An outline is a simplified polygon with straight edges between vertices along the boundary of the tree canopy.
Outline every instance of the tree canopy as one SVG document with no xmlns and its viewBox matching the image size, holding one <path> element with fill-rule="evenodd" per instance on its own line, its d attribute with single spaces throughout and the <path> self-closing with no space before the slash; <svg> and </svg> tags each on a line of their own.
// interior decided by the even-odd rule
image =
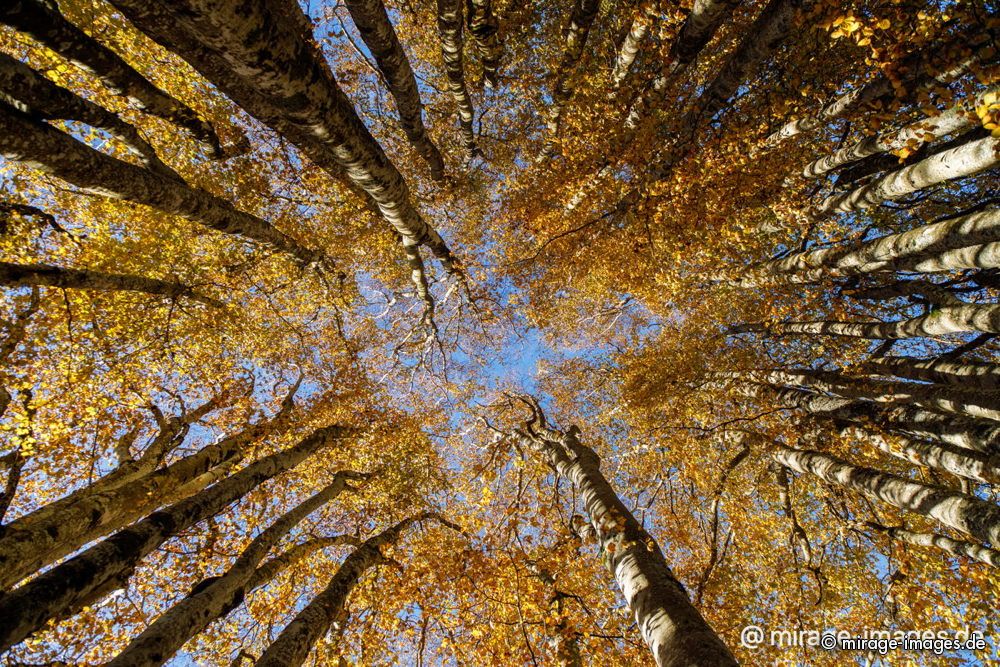
<svg viewBox="0 0 1000 667">
<path fill-rule="evenodd" d="M 994 0 L 564 0 L 534 3 L 511 0 L 5 0 L 0 12 L 0 661 L 12 665 L 622 665 L 849 664 L 879 655 L 745 640 L 742 630 L 979 632 L 987 649 L 888 655 L 904 664 L 977 665 L 1000 659 L 1000 158 L 1000 8 Z"/>
</svg>

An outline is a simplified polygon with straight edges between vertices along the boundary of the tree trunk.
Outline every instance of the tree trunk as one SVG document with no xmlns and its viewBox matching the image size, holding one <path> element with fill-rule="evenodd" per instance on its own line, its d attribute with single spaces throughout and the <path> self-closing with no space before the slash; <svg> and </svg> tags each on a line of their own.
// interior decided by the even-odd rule
<svg viewBox="0 0 1000 667">
<path fill-rule="evenodd" d="M 98 77 L 107 88 L 116 94 L 123 95 L 149 114 L 165 119 L 188 131 L 203 144 L 211 159 L 223 158 L 223 151 L 213 128 L 194 111 L 155 86 L 118 56 L 73 25 L 60 13 L 53 0 L 12 0 L 0 6 L 0 20 L 32 37 L 86 71 Z"/>
<path fill-rule="evenodd" d="M 1000 507 L 974 497 L 863 467 L 855 466 L 837 458 L 812 450 L 802 450 L 776 445 L 772 456 L 778 463 L 801 473 L 811 473 L 829 483 L 839 485 L 883 502 L 933 519 L 987 543 L 1000 544 Z"/>
<path fill-rule="evenodd" d="M 0 651 L 5 650 L 42 628 L 50 619 L 67 617 L 99 599 L 95 596 L 109 593 L 114 587 L 127 585 L 127 578 L 141 560 L 169 538 L 195 524 L 218 513 L 263 482 L 291 468 L 345 434 L 343 427 L 333 426 L 317 430 L 293 447 L 266 457 L 196 495 L 150 515 L 141 521 L 115 534 L 0 598 Z"/>
<path fill-rule="evenodd" d="M 499 23 L 492 10 L 492 0 L 467 0 L 466 13 L 468 29 L 484 70 L 484 82 L 489 88 L 498 85 L 498 70 L 502 58 L 503 48 L 499 38 Z"/>
<path fill-rule="evenodd" d="M 955 540 L 945 536 L 931 533 L 918 533 L 898 527 L 887 527 L 879 524 L 868 522 L 866 526 L 885 533 L 891 538 L 901 540 L 916 546 L 936 548 L 954 556 L 965 556 L 972 559 L 995 567 L 1000 568 L 1000 551 L 988 548 L 972 543 Z"/>
<path fill-rule="evenodd" d="M 138 636 L 132 640 L 120 654 L 107 664 L 108 667 L 162 664 L 171 658 L 184 644 L 216 619 L 227 614 L 240 604 L 249 590 L 248 585 L 263 558 L 296 525 L 308 515 L 332 501 L 347 487 L 349 479 L 362 479 L 368 476 L 350 472 L 338 472 L 328 486 L 283 515 L 251 542 L 226 572 L 220 576 L 205 580 L 196 586 L 189 595 L 172 606 Z"/>
<path fill-rule="evenodd" d="M 920 359 L 909 357 L 883 357 L 868 361 L 864 365 L 865 370 L 886 375 L 890 375 L 913 380 L 971 388 L 989 391 L 1000 390 L 1000 365 L 991 363 L 974 361 L 954 362 L 937 359 Z"/>
<path fill-rule="evenodd" d="M 381 0 L 346 0 L 346 5 L 364 42 L 368 47 L 385 79 L 389 90 L 395 101 L 402 128 L 412 146 L 428 164 L 433 178 L 438 181 L 444 179 L 444 165 L 442 156 L 428 135 L 423 120 L 423 108 L 413 71 Z"/>
<path fill-rule="evenodd" d="M 238 210 L 230 203 L 203 191 L 155 174 L 145 169 L 106 155 L 45 124 L 32 119 L 0 101 L 0 151 L 7 158 L 23 162 L 71 183 L 86 192 L 147 205 L 165 212 L 181 216 L 215 230 L 260 242 L 290 254 L 301 263 L 308 264 L 320 258 L 319 253 L 308 249 L 276 229 L 263 219 Z"/>
<path fill-rule="evenodd" d="M 347 557 L 335 573 L 325 590 L 318 594 L 285 628 L 256 663 L 256 667 L 297 667 L 304 663 L 316 641 L 325 635 L 331 626 L 343 612 L 347 598 L 366 572 L 384 561 L 381 549 L 397 542 L 406 528 L 418 521 L 434 518 L 434 514 L 422 514 L 404 520 L 367 540 Z"/>
<path fill-rule="evenodd" d="M 818 216 L 830 213 L 859 211 L 884 202 L 896 200 L 918 191 L 944 182 L 972 175 L 994 166 L 1000 161 L 1000 139 L 993 137 L 985 137 L 933 155 L 919 162 L 878 178 L 871 183 L 846 193 L 830 195 L 814 210 Z"/>
<path fill-rule="evenodd" d="M 600 8 L 600 0 L 574 0 L 573 8 L 565 34 L 566 38 L 564 50 L 555 72 L 551 106 L 548 112 L 546 128 L 547 136 L 539 159 L 549 159 L 557 152 L 562 116 L 565 106 L 571 98 L 575 90 L 575 74 L 578 67 L 592 26 Z"/>
<path fill-rule="evenodd" d="M 216 299 L 200 294 L 190 287 L 179 283 L 126 274 L 112 274 L 95 271 L 59 267 L 41 264 L 26 265 L 0 262 L 0 285 L 21 287 L 33 285 L 63 288 L 99 291 L 134 291 L 176 299 L 184 297 L 219 309 L 225 305 Z"/>
<path fill-rule="evenodd" d="M 6 95 L 6 101 L 25 113 L 42 119 L 76 120 L 107 131 L 126 146 L 129 151 L 140 159 L 145 167 L 162 176 L 182 181 L 180 176 L 160 160 L 151 146 L 141 137 L 136 129 L 109 111 L 55 84 L 25 64 L 6 54 L 0 53 L 0 88 Z"/>
<path fill-rule="evenodd" d="M 634 15 L 624 40 L 618 52 L 611 75 L 611 84 L 613 89 L 617 89 L 621 86 L 628 74 L 638 54 L 639 50 L 649 31 L 652 21 L 652 8 L 648 0 L 643 0 L 634 11 Z M 610 95 L 614 95 L 613 91 Z"/>
<path fill-rule="evenodd" d="M 534 402 L 533 417 L 524 430 L 516 429 L 515 434 L 524 445 L 543 454 L 552 468 L 571 482 L 583 502 L 598 539 L 605 563 L 614 576 L 634 615 L 642 636 L 659 667 L 677 667 L 689 665 L 737 665 L 733 656 L 691 603 L 683 586 L 672 573 L 660 548 L 623 503 L 600 470 L 600 459 L 594 451 L 580 442 L 574 426 L 564 434 L 547 427 L 540 409 Z"/>
<path fill-rule="evenodd" d="M 437 21 L 448 86 L 457 105 L 461 133 L 465 150 L 465 161 L 471 161 L 477 153 L 476 140 L 473 125 L 475 111 L 464 77 L 462 0 L 437 0 Z"/>
</svg>

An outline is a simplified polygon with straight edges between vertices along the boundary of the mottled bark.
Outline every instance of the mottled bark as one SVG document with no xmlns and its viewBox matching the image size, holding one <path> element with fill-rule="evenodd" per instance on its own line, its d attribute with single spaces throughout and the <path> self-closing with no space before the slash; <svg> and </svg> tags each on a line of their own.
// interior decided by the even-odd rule
<svg viewBox="0 0 1000 667">
<path fill-rule="evenodd" d="M 790 524 L 789 545 L 797 569 L 811 572 L 817 584 L 817 605 L 821 604 L 823 596 L 825 580 L 819 565 L 815 562 L 811 543 L 806 532 L 799 522 L 793 505 L 791 493 L 791 483 L 785 467 L 780 465 L 773 465 L 773 470 L 778 488 L 779 499 L 784 513 Z"/>
<path fill-rule="evenodd" d="M 462 0 L 437 0 L 437 21 L 445 70 L 449 88 L 458 108 L 458 113 L 466 160 L 471 161 L 477 153 L 476 140 L 473 124 L 475 110 L 465 80 L 463 50 L 463 7 Z"/>
<path fill-rule="evenodd" d="M 600 470 L 600 459 L 594 451 L 581 443 L 575 426 L 564 433 L 548 427 L 537 403 L 531 402 L 533 418 L 522 429 L 515 430 L 515 435 L 525 446 L 540 452 L 554 470 L 570 481 L 583 502 L 598 539 L 606 565 L 614 576 L 634 615 L 642 636 L 659 667 L 677 667 L 691 665 L 735 665 L 736 661 L 723 643 L 691 603 L 683 586 L 672 573 L 659 546 L 624 504 Z"/>
<path fill-rule="evenodd" d="M 801 473 L 810 473 L 829 483 L 838 485 L 891 505 L 935 520 L 987 543 L 1000 544 L 1000 506 L 971 496 L 868 468 L 852 465 L 840 459 L 817 451 L 795 449 L 776 444 L 772 456 L 778 463 Z"/>
<path fill-rule="evenodd" d="M 191 496 L 227 475 L 231 467 L 242 460 L 248 445 L 283 427 L 291 412 L 282 409 L 273 419 L 260 422 L 170 464 L 162 469 L 154 470 L 162 455 L 150 456 L 158 440 L 168 440 L 174 447 L 185 430 L 184 425 L 193 421 L 192 415 L 185 415 L 186 423 L 175 419 L 162 428 L 154 443 L 140 459 L 124 463 L 115 470 L 92 484 L 38 509 L 5 526 L 0 536 L 0 590 L 4 590 L 42 568 L 68 555 L 87 543 L 124 527 L 155 509 Z"/>
<path fill-rule="evenodd" d="M 0 650 L 5 650 L 42 628 L 49 619 L 65 617 L 79 612 L 82 607 L 93 603 L 95 592 L 108 593 L 115 586 L 125 584 L 130 573 L 141 560 L 173 535 L 218 513 L 263 482 L 297 465 L 309 456 L 345 435 L 345 428 L 334 426 L 317 430 L 293 447 L 263 458 L 224 480 L 191 497 L 150 515 L 141 521 L 115 534 L 0 598 Z"/>
<path fill-rule="evenodd" d="M 967 268 L 988 268 L 1000 265 L 1000 209 L 990 208 L 942 222 L 920 226 L 908 231 L 889 235 L 870 241 L 800 252 L 778 260 L 769 261 L 750 267 L 738 283 L 743 286 L 759 286 L 776 276 L 787 276 L 780 279 L 792 282 L 816 282 L 824 278 L 898 271 L 928 272 Z"/>
<path fill-rule="evenodd" d="M 885 284 L 853 289 L 842 289 L 841 294 L 851 299 L 883 302 L 905 297 L 911 300 L 941 307 L 966 305 L 967 303 L 946 287 L 926 280 L 913 279 L 911 280 L 898 280 Z"/>
<path fill-rule="evenodd" d="M 681 120 L 679 126 L 670 128 L 672 142 L 649 171 L 653 179 L 662 179 L 668 177 L 672 170 L 690 151 L 700 129 L 721 111 L 738 90 L 763 64 L 785 40 L 791 31 L 797 11 L 811 4 L 811 0 L 771 0 L 747 31 L 744 38 L 722 66 L 718 74 L 707 85 Z"/>
<path fill-rule="evenodd" d="M 71 183 L 86 192 L 147 205 L 165 212 L 181 216 L 215 230 L 266 244 L 290 255 L 305 264 L 317 261 L 322 255 L 303 246 L 262 219 L 237 209 L 229 202 L 203 191 L 101 153 L 44 123 L 32 119 L 0 101 L 0 154 L 10 159 L 17 160 Z"/>
<path fill-rule="evenodd" d="M 718 29 L 732 14 L 740 0 L 695 0 L 690 13 L 685 20 L 672 46 L 661 73 L 655 78 L 651 86 L 647 87 L 629 112 L 625 124 L 628 129 L 635 129 L 647 112 L 662 105 L 663 97 L 671 80 L 679 76 L 695 59 L 712 38 Z"/>
<path fill-rule="evenodd" d="M 371 52 L 383 76 L 396 104 L 401 126 L 409 142 L 427 163 L 434 179 L 439 180 L 444 179 L 444 165 L 442 156 L 428 135 L 423 120 L 423 107 L 413 72 L 381 0 L 344 0 L 363 41 Z"/>
<path fill-rule="evenodd" d="M 976 174 L 1000 163 L 1000 138 L 986 137 L 930 156 L 919 162 L 880 177 L 868 184 L 846 193 L 830 195 L 814 211 L 818 216 L 836 212 L 850 212 L 862 210 L 887 201 L 893 201 L 923 189 L 948 181 Z"/>
<path fill-rule="evenodd" d="M 328 586 L 311 601 L 285 628 L 254 665 L 258 667 L 297 667 L 304 663 L 316 641 L 326 634 L 332 624 L 343 613 L 346 600 L 363 575 L 370 569 L 385 561 L 381 549 L 397 542 L 405 529 L 415 522 L 437 518 L 435 514 L 425 513 L 405 520 L 366 540 L 346 558 L 333 576 Z"/>
<path fill-rule="evenodd" d="M 600 0 L 574 0 L 573 9 L 565 33 L 566 39 L 562 55 L 555 71 L 551 103 L 546 124 L 546 137 L 540 159 L 548 159 L 557 153 L 563 110 L 573 95 L 576 85 L 575 74 L 578 67 L 592 26 L 600 8 Z"/>
<path fill-rule="evenodd" d="M 218 308 L 225 305 L 216 299 L 200 294 L 190 287 L 179 283 L 126 274 L 112 274 L 96 271 L 66 268 L 42 264 L 30 264 L 26 265 L 0 262 L 0 285 L 21 287 L 26 286 L 42 286 L 99 291 L 135 291 L 177 299 L 183 297 Z"/>
<path fill-rule="evenodd" d="M 136 129 L 109 111 L 55 84 L 25 64 L 6 54 L 0 53 L 0 99 L 35 118 L 79 121 L 108 132 L 118 140 L 150 170 L 167 177 L 181 180 L 180 176 L 160 160 L 151 146 L 141 137 Z"/>
<path fill-rule="evenodd" d="M 503 53 L 503 48 L 499 36 L 499 22 L 493 12 L 492 0 L 466 0 L 466 16 L 469 33 L 484 70 L 484 82 L 489 88 L 498 85 L 499 68 Z"/>
<path fill-rule="evenodd" d="M 652 23 L 652 8 L 649 1 L 642 1 L 639 7 L 635 8 L 635 13 L 621 46 L 618 51 L 611 75 L 611 85 L 614 90 L 621 86 L 628 74 L 648 33 Z M 608 94 L 614 96 L 613 92 Z"/>
<path fill-rule="evenodd" d="M 190 132 L 205 148 L 210 158 L 217 159 L 223 157 L 223 151 L 213 128 L 193 110 L 155 86 L 118 56 L 76 27 L 61 14 L 53 0 L 12 0 L 0 6 L 0 20 L 32 37 L 86 71 L 98 77 L 107 88 L 116 94 L 123 95 L 147 113 L 165 119 Z"/>
<path fill-rule="evenodd" d="M 191 594 L 172 606 L 126 646 L 121 653 L 108 663 L 108 667 L 161 664 L 168 660 L 190 639 L 216 619 L 227 614 L 240 604 L 249 590 L 248 585 L 264 557 L 296 525 L 312 512 L 329 503 L 348 487 L 348 480 L 364 479 L 367 475 L 345 471 L 336 474 L 329 485 L 280 517 L 252 541 L 224 574 L 203 581 L 194 588 Z"/>
<path fill-rule="evenodd" d="M 294 0 L 255 0 L 238 4 L 221 4 L 208 0 L 186 0 L 173 2 L 137 0 L 111 0 L 113 4 L 150 37 L 182 57 L 245 110 L 296 145 L 308 158 L 336 178 L 346 176 L 374 202 L 381 214 L 400 237 L 419 294 L 430 304 L 419 246 L 427 246 L 449 274 L 458 270 L 452 253 L 436 230 L 417 212 L 404 179 L 365 126 L 337 82 L 313 37 L 311 22 Z"/>
<path fill-rule="evenodd" d="M 5 333 L 4 337 L 0 342 L 0 364 L 6 363 L 10 357 L 24 339 L 27 329 L 27 325 L 40 308 L 40 291 L 37 287 L 33 287 L 26 305 L 20 312 L 16 312 L 12 321 L 2 321 Z M 6 387 L 0 384 L 0 418 L 5 413 L 12 397 Z"/>
<path fill-rule="evenodd" d="M 928 314 L 896 322 L 842 322 L 832 321 L 784 322 L 769 324 L 744 324 L 733 328 L 733 333 L 758 333 L 770 335 L 826 335 L 881 340 L 936 336 L 967 332 L 1000 333 L 1000 305 L 967 305 L 965 306 L 940 308 Z"/>
<path fill-rule="evenodd" d="M 865 524 L 870 528 L 884 533 L 891 538 L 900 540 L 916 546 L 934 548 L 941 550 L 953 556 L 964 556 L 1000 569 L 1000 551 L 972 543 L 956 540 L 942 535 L 931 533 L 919 533 L 899 527 L 889 527 L 870 522 Z"/>
<path fill-rule="evenodd" d="M 246 590 L 250 591 L 265 585 L 286 569 L 313 553 L 330 547 L 350 545 L 356 547 L 361 544 L 361 539 L 352 536 L 338 535 L 337 536 L 313 538 L 307 541 L 289 548 L 280 554 L 269 559 L 257 568 L 246 584 Z"/>
<path fill-rule="evenodd" d="M 873 137 L 867 137 L 838 150 L 830 155 L 810 163 L 803 171 L 803 175 L 810 178 L 819 177 L 843 166 L 878 154 L 896 151 L 909 145 L 918 146 L 949 135 L 966 132 L 979 124 L 973 108 L 980 103 L 984 96 L 998 90 L 994 88 L 979 95 L 973 101 L 959 104 L 950 108 L 937 116 L 924 118 L 919 121 L 909 124 L 900 129 Z"/>
<path fill-rule="evenodd" d="M 863 369 L 867 371 L 909 379 L 990 391 L 1000 390 L 1000 365 L 991 363 L 974 361 L 956 362 L 938 359 L 920 359 L 909 357 L 882 357 L 865 363 Z"/>
</svg>

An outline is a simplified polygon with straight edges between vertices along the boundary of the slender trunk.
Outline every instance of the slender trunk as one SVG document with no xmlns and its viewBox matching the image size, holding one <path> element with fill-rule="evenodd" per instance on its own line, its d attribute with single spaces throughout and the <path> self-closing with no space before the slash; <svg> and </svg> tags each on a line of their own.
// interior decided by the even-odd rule
<svg viewBox="0 0 1000 667">
<path fill-rule="evenodd" d="M 477 153 L 476 140 L 473 124 L 475 110 L 466 83 L 464 73 L 462 0 L 437 0 L 437 21 L 443 59 L 449 88 L 458 108 L 458 113 L 466 160 L 471 161 Z"/>
<path fill-rule="evenodd" d="M 648 33 L 651 26 L 653 9 L 650 2 L 645 0 L 635 9 L 635 13 L 625 38 L 618 52 L 611 75 L 611 84 L 613 89 L 617 89 L 621 86 L 628 74 L 638 54 L 640 48 Z M 608 94 L 614 96 L 613 92 Z"/>
<path fill-rule="evenodd" d="M 826 321 L 783 322 L 770 324 L 747 324 L 734 327 L 733 333 L 760 333 L 770 335 L 825 335 L 880 340 L 892 340 L 969 332 L 1000 333 L 1000 305 L 971 305 L 941 308 L 924 315 L 896 322 L 848 322 Z"/>
<path fill-rule="evenodd" d="M 40 569 L 72 553 L 85 544 L 124 527 L 155 509 L 191 496 L 223 477 L 226 471 L 242 459 L 248 445 L 280 427 L 281 416 L 250 427 L 158 470 L 152 471 L 148 460 L 139 466 L 119 469 L 90 485 L 22 517 L 3 528 L 0 535 L 0 590 L 6 589 Z"/>
<path fill-rule="evenodd" d="M 395 101 L 402 128 L 410 143 L 428 164 L 433 178 L 438 181 L 444 178 L 444 165 L 442 156 L 428 135 L 423 120 L 423 108 L 413 71 L 381 0 L 346 0 L 346 5 L 363 40 L 371 52 Z"/>
<path fill-rule="evenodd" d="M 252 541 L 223 575 L 202 581 L 189 595 L 171 607 L 126 646 L 121 653 L 108 663 L 108 667 L 162 664 L 171 658 L 184 644 L 216 619 L 227 614 L 240 604 L 248 591 L 248 584 L 265 556 L 291 529 L 312 512 L 334 500 L 348 485 L 348 479 L 360 479 L 367 476 L 349 472 L 338 472 L 328 486 L 284 514 Z"/>
<path fill-rule="evenodd" d="M 484 70 L 484 82 L 489 88 L 498 85 L 498 72 L 503 52 L 503 48 L 499 38 L 499 23 L 492 10 L 492 0 L 467 0 L 466 13 L 468 29 Z"/>
<path fill-rule="evenodd" d="M 14 314 L 13 321 L 3 321 L 6 336 L 0 341 L 0 362 L 5 364 L 23 340 L 27 330 L 27 325 L 40 308 L 40 291 L 38 287 L 32 287 L 28 302 L 22 310 Z M 11 401 L 12 397 L 8 389 L 0 384 L 0 417 L 4 414 Z"/>
<path fill-rule="evenodd" d="M 542 160 L 552 157 L 557 151 L 563 111 L 574 92 L 576 87 L 575 74 L 580 62 L 592 26 L 600 8 L 600 0 L 575 0 L 566 33 L 564 50 L 555 72 L 551 106 L 548 112 L 546 127 L 547 136 L 540 156 Z"/>
<path fill-rule="evenodd" d="M 1000 507 L 971 496 L 868 468 L 852 465 L 835 457 L 811 450 L 800 450 L 776 444 L 772 456 L 778 463 L 801 473 L 811 473 L 829 483 L 839 485 L 904 510 L 910 511 L 935 520 L 987 543 L 1000 544 Z"/>
<path fill-rule="evenodd" d="M 791 282 L 816 282 L 825 277 L 836 277 L 881 272 L 912 271 L 926 272 L 968 268 L 984 268 L 1000 264 L 1000 254 L 991 250 L 1000 245 L 1000 208 L 990 208 L 942 222 L 919 226 L 909 231 L 887 235 L 872 241 L 806 251 L 752 266 L 738 283 L 744 286 L 756 286 L 766 284 L 770 278 L 787 274 L 797 274 L 786 278 Z"/>
<path fill-rule="evenodd" d="M 866 523 L 868 527 L 883 532 L 893 539 L 899 539 L 915 546 L 936 548 L 954 556 L 965 556 L 972 559 L 995 567 L 1000 568 L 1000 551 L 972 543 L 952 539 L 948 537 L 932 533 L 921 533 L 910 531 L 900 527 L 889 527 L 874 523 Z"/>
<path fill-rule="evenodd" d="M 346 558 L 333 576 L 326 589 L 317 595 L 285 628 L 254 665 L 258 667 L 296 667 L 303 664 L 316 641 L 326 634 L 330 627 L 343 612 L 347 598 L 366 572 L 384 561 L 381 549 L 397 542 L 406 528 L 418 521 L 434 518 L 434 514 L 422 514 L 404 520 L 367 540 Z"/>
<path fill-rule="evenodd" d="M 919 162 L 878 178 L 871 183 L 846 193 L 830 195 L 814 210 L 819 215 L 837 212 L 850 212 L 862 210 L 887 201 L 892 201 L 926 188 L 951 180 L 973 175 L 996 165 L 1000 160 L 1000 139 L 990 136 L 932 155 Z"/>
<path fill-rule="evenodd" d="M 689 665 L 735 665 L 736 661 L 723 643 L 691 603 L 683 586 L 672 573 L 659 546 L 624 504 L 600 470 L 600 459 L 595 451 L 579 442 L 578 431 L 574 426 L 564 433 L 547 428 L 541 411 L 535 402 L 532 419 L 523 430 L 514 432 L 525 446 L 540 451 L 553 469 L 570 481 L 583 502 L 598 539 L 605 563 L 614 576 L 634 615 L 642 636 L 659 667 Z"/>
<path fill-rule="evenodd" d="M 223 158 L 223 151 L 213 128 L 193 110 L 155 86 L 118 56 L 69 22 L 59 11 L 54 0 L 12 0 L 0 6 L 0 20 L 32 37 L 86 71 L 95 75 L 114 93 L 125 96 L 145 112 L 169 121 L 190 132 L 206 149 L 211 159 Z"/>
<path fill-rule="evenodd" d="M 43 119 L 76 120 L 107 131 L 124 144 L 129 151 L 140 159 L 145 167 L 163 176 L 180 180 L 180 176 L 161 161 L 151 146 L 142 138 L 134 127 L 123 121 L 115 114 L 55 84 L 25 64 L 10 56 L 0 53 L 0 88 L 6 95 L 6 100 L 23 112 Z"/>
<path fill-rule="evenodd" d="M 951 385 L 990 391 L 1000 390 L 1000 365 L 991 363 L 974 361 L 958 362 L 936 359 L 920 359 L 909 357 L 881 357 L 864 363 L 864 369 L 872 372 L 920 381 Z"/>
<path fill-rule="evenodd" d="M 337 535 L 339 536 L 313 538 L 307 541 L 289 548 L 280 554 L 269 559 L 256 569 L 248 581 L 246 587 L 248 591 L 254 590 L 266 584 L 283 571 L 313 553 L 334 546 L 341 546 L 348 545 L 358 547 L 361 543 L 360 539 L 351 536 Z"/>
<path fill-rule="evenodd" d="M 112 274 L 95 271 L 59 267 L 41 264 L 32 264 L 28 265 L 0 262 L 0 285 L 11 286 L 42 286 L 99 291 L 134 291 L 176 299 L 183 297 L 218 308 L 225 305 L 216 299 L 200 294 L 190 287 L 179 283 L 126 274 Z"/>
<path fill-rule="evenodd" d="M 42 628 L 49 620 L 67 617 L 119 586 L 127 585 L 127 578 L 142 559 L 172 536 L 221 511 L 263 482 L 294 467 L 311 455 L 344 435 L 345 429 L 335 426 L 317 430 L 294 447 L 268 456 L 196 495 L 150 515 L 141 521 L 115 534 L 0 598 L 0 650 L 5 650 Z"/>
<path fill-rule="evenodd" d="M 0 152 L 7 158 L 23 162 L 71 183 L 86 192 L 147 205 L 165 212 L 181 216 L 215 230 L 264 243 L 291 255 L 304 264 L 319 259 L 318 253 L 305 247 L 276 229 L 265 220 L 238 210 L 230 203 L 203 191 L 101 153 L 50 126 L 32 119 L 6 104 L 0 103 Z"/>
<path fill-rule="evenodd" d="M 890 283 L 855 289 L 845 289 L 841 291 L 843 295 L 853 299 L 884 302 L 908 296 L 911 300 L 919 300 L 940 307 L 959 306 L 968 304 L 947 287 L 929 281 L 917 279 L 897 280 Z"/>
<path fill-rule="evenodd" d="M 804 169 L 803 175 L 812 178 L 819 177 L 843 166 L 878 154 L 896 151 L 910 145 L 927 143 L 946 136 L 967 131 L 977 125 L 974 107 L 980 104 L 987 94 L 996 93 L 998 89 L 994 88 L 979 95 L 973 101 L 955 105 L 937 116 L 924 118 L 895 131 L 872 137 L 867 137 L 836 151 L 828 156 L 814 161 Z"/>
</svg>

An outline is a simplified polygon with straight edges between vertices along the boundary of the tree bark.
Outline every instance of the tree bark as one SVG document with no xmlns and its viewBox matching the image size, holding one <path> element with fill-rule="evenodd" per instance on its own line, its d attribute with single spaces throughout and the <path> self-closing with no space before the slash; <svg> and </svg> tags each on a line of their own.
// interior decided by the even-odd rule
<svg viewBox="0 0 1000 667">
<path fill-rule="evenodd" d="M 194 111 L 155 86 L 118 56 L 76 27 L 61 14 L 53 0 L 11 0 L 0 7 L 0 20 L 32 37 L 86 71 L 98 77 L 107 88 L 116 94 L 123 95 L 147 113 L 165 119 L 186 130 L 203 145 L 211 159 L 223 158 L 223 150 L 213 128 Z"/>
<path fill-rule="evenodd" d="M 1000 544 L 1000 507 L 974 497 L 863 467 L 855 466 L 835 457 L 811 450 L 800 450 L 776 444 L 772 456 L 778 463 L 801 473 L 810 473 L 829 483 L 839 485 L 901 509 L 910 511 L 935 520 L 987 543 Z"/>
<path fill-rule="evenodd" d="M 575 74 L 578 67 L 592 26 L 600 8 L 600 0 L 574 0 L 573 10 L 566 31 L 566 38 L 564 50 L 555 72 L 551 106 L 549 110 L 546 126 L 547 136 L 539 158 L 543 160 L 554 156 L 557 151 L 563 110 L 575 91 Z"/>
<path fill-rule="evenodd" d="M 11 286 L 42 286 L 99 291 L 134 291 L 163 296 L 173 299 L 184 297 L 219 309 L 225 305 L 218 300 L 199 293 L 189 286 L 179 283 L 126 274 L 112 274 L 95 271 L 59 267 L 42 264 L 33 264 L 25 265 L 6 262 L 0 262 L 0 285 Z"/>
<path fill-rule="evenodd" d="M 936 548 L 954 556 L 964 556 L 1000 569 L 1000 551 L 988 548 L 972 543 L 952 539 L 948 537 L 932 533 L 918 533 L 899 527 L 889 527 L 869 522 L 867 526 L 884 533 L 894 539 L 900 540 L 916 546 Z"/>
<path fill-rule="evenodd" d="M 444 176 L 444 164 L 442 156 L 428 135 L 423 120 L 423 108 L 413 71 L 381 0 L 346 0 L 345 3 L 364 42 L 371 52 L 384 78 L 396 104 L 401 126 L 409 142 L 427 163 L 435 180 L 442 180 Z"/>
<path fill-rule="evenodd" d="M 1000 365 L 978 361 L 955 362 L 937 359 L 920 359 L 909 357 L 883 357 L 869 361 L 864 364 L 865 370 L 886 375 L 892 375 L 912 380 L 964 387 L 990 391 L 1000 390 Z"/>
<path fill-rule="evenodd" d="M 162 176 L 182 181 L 180 176 L 160 160 L 151 146 L 141 137 L 136 129 L 109 111 L 55 84 L 25 64 L 10 56 L 0 53 L 0 98 L 21 111 L 37 118 L 67 120 L 76 120 L 107 131 L 124 144 L 129 151 L 140 159 L 145 167 Z"/>
<path fill-rule="evenodd" d="M 492 0 L 467 0 L 466 13 L 468 29 L 484 70 L 484 82 L 489 88 L 498 85 L 499 68 L 503 52 L 503 48 L 499 38 L 499 23 L 492 10 Z"/>
<path fill-rule="evenodd" d="M 406 528 L 418 521 L 435 518 L 434 514 L 426 513 L 404 520 L 367 540 L 347 557 L 335 573 L 325 590 L 316 596 L 285 628 L 254 665 L 258 667 L 296 667 L 303 664 L 316 641 L 322 637 L 342 613 L 348 596 L 366 572 L 384 561 L 381 549 L 397 542 Z"/>
<path fill-rule="evenodd" d="M 477 154 L 476 140 L 473 124 L 475 110 L 465 81 L 463 51 L 463 17 L 462 0 L 437 0 L 437 22 L 448 85 L 457 106 L 461 133 L 465 150 L 465 159 L 470 162 Z"/>
<path fill-rule="evenodd" d="M 226 572 L 220 576 L 205 580 L 196 586 L 191 594 L 172 606 L 126 646 L 121 653 L 108 663 L 107 667 L 162 664 L 171 658 L 184 644 L 216 619 L 227 614 L 240 604 L 249 590 L 248 585 L 266 554 L 296 525 L 308 515 L 332 501 L 347 487 L 350 479 L 364 479 L 366 475 L 345 471 L 336 473 L 332 482 L 323 489 L 284 514 L 250 543 Z"/>
<path fill-rule="evenodd" d="M 644 0 L 634 9 L 635 13 L 623 42 L 617 54 L 614 66 L 611 75 L 611 87 L 616 90 L 621 86 L 628 74 L 637 56 L 643 42 L 646 38 L 652 23 L 652 8 L 648 0 Z"/>
<path fill-rule="evenodd" d="M 532 417 L 523 430 L 515 429 L 515 435 L 524 445 L 541 453 L 553 469 L 571 482 L 584 503 L 591 523 L 598 537 L 602 555 L 632 610 L 641 633 L 658 667 L 677 667 L 691 665 L 737 665 L 734 657 L 692 604 L 683 586 L 672 573 L 660 548 L 624 504 L 600 470 L 600 460 L 595 451 L 579 442 L 578 430 L 574 427 L 563 433 L 548 428 L 538 405 L 532 401 Z"/>
<path fill-rule="evenodd" d="M 923 189 L 948 181 L 976 174 L 1000 163 L 1000 139 L 993 137 L 985 137 L 933 155 L 915 164 L 877 178 L 871 183 L 846 193 L 830 195 L 814 211 L 818 216 L 836 212 L 850 212 L 862 210 L 887 201 L 893 201 Z"/>
<path fill-rule="evenodd" d="M 127 578 L 143 558 L 176 533 L 218 513 L 263 482 L 297 465 L 309 456 L 345 435 L 346 429 L 333 426 L 317 430 L 293 447 L 266 457 L 196 495 L 150 515 L 141 521 L 115 534 L 0 598 L 0 650 L 5 650 L 44 627 L 48 620 L 72 615 L 117 587 L 127 585 Z"/>
<path fill-rule="evenodd" d="M 23 162 L 71 183 L 86 192 L 146 205 L 168 213 L 181 216 L 215 230 L 259 242 L 291 255 L 305 265 L 321 258 L 320 253 L 308 249 L 260 218 L 238 210 L 231 203 L 203 191 L 153 173 L 145 169 L 106 155 L 43 123 L 34 120 L 0 101 L 0 152 L 7 158 Z"/>
</svg>

